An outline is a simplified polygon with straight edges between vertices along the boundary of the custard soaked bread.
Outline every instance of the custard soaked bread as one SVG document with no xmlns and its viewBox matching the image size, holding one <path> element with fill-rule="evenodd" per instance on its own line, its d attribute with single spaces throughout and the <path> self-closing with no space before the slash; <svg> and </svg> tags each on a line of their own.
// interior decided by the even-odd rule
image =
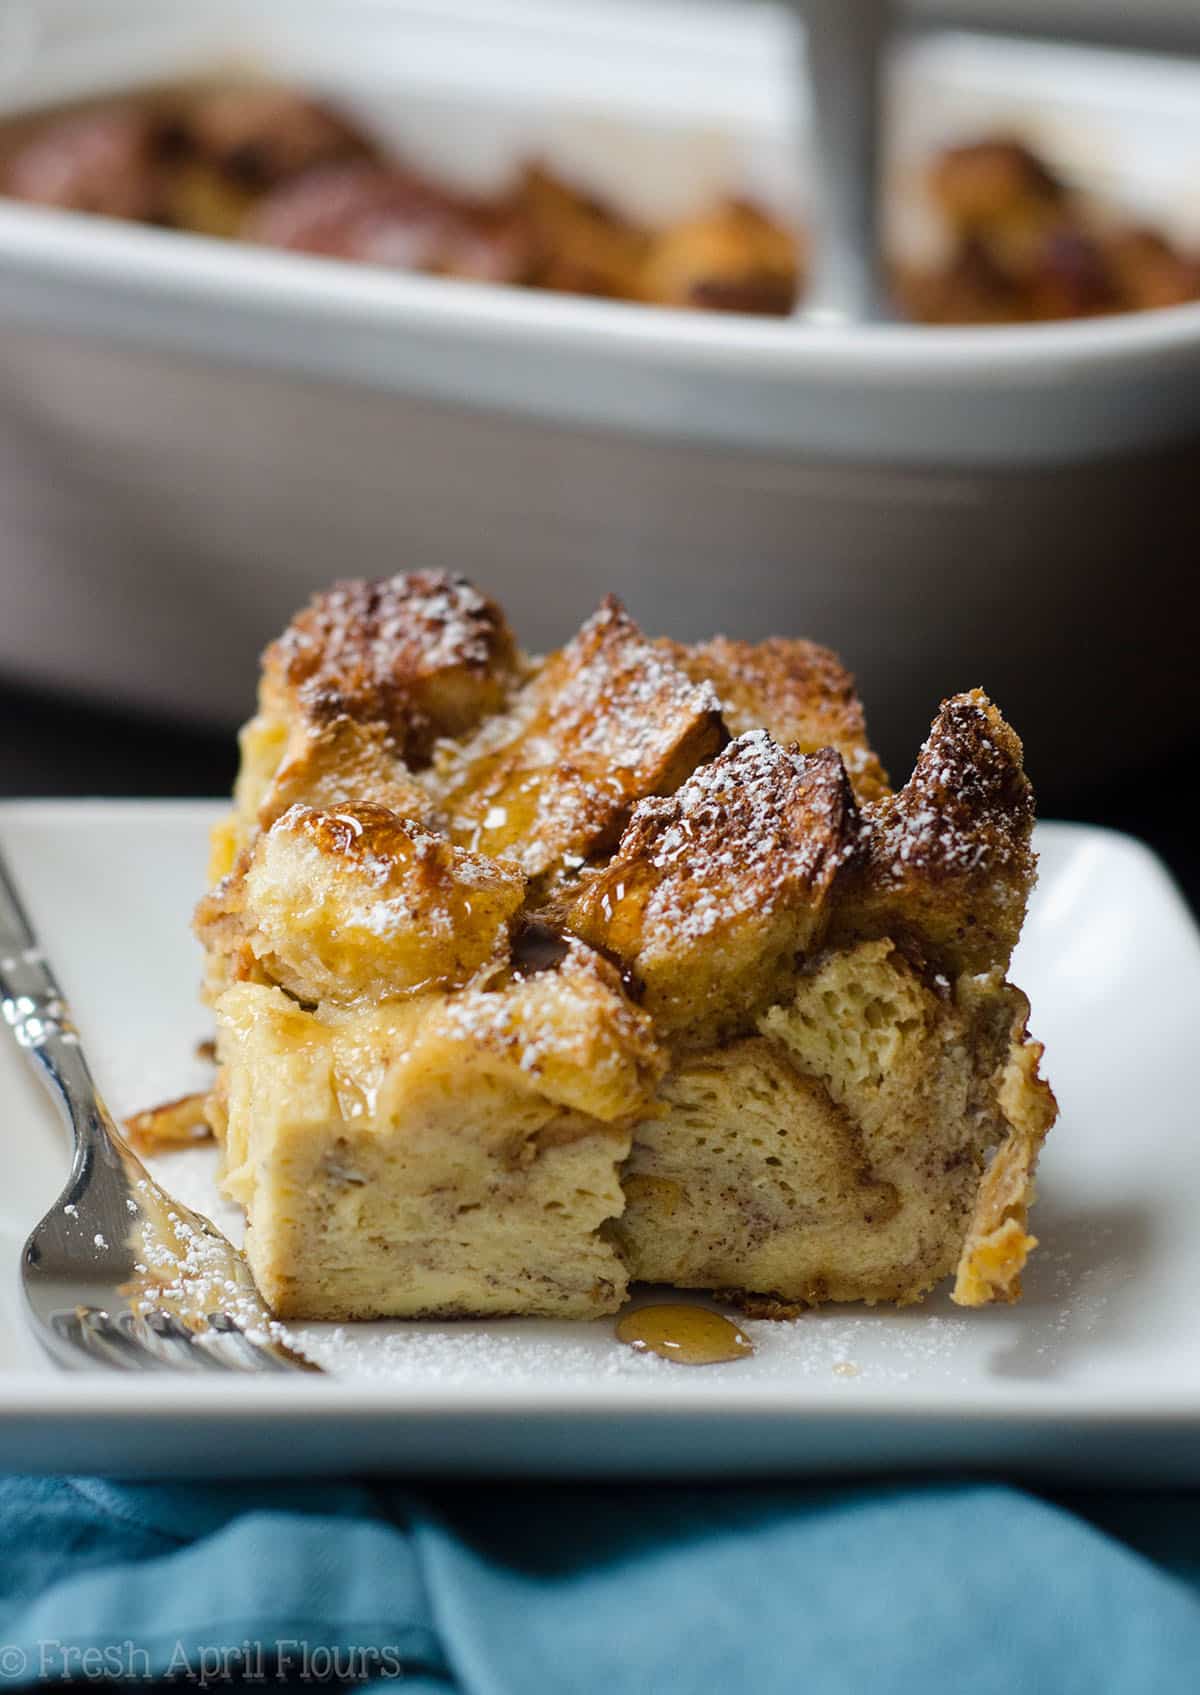
<svg viewBox="0 0 1200 1695">
<path fill-rule="evenodd" d="M 279 1314 L 322 1318 L 517 1313 L 588 1317 L 616 1310 L 634 1280 L 724 1291 L 754 1313 L 783 1314 L 824 1300 L 911 1301 L 954 1274 L 954 1298 L 967 1306 L 1019 1296 L 1036 1159 L 1056 1111 L 1026 1029 L 1027 1001 L 1005 978 L 1033 879 L 1032 798 L 1017 737 L 979 691 L 944 702 L 908 783 L 894 793 L 869 744 L 851 680 L 831 653 L 802 641 L 675 643 L 649 640 L 611 598 L 564 648 L 538 664 L 520 654 L 500 610 L 460 579 L 425 572 L 376 584 L 342 584 L 312 603 L 265 656 L 259 711 L 246 729 L 233 815 L 215 834 L 214 884 L 198 909 L 221 1064 L 208 1115 L 223 1146 L 225 1187 L 246 1209 L 248 1255 L 263 1292 Z"/>
</svg>

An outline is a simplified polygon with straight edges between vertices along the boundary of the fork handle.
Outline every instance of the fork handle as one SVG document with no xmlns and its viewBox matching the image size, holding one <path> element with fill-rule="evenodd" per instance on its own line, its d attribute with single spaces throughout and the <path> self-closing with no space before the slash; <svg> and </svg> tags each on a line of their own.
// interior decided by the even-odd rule
<svg viewBox="0 0 1200 1695">
<path fill-rule="evenodd" d="M 0 1012 L 32 1066 L 64 1111 L 74 1140 L 76 1164 L 98 1152 L 111 1161 L 122 1141 L 96 1087 L 65 997 L 46 959 L 15 888 L 4 857 L 0 853 Z"/>
<path fill-rule="evenodd" d="M 56 1036 L 68 1033 L 78 1041 L 62 992 L 39 944 L 4 861 L 0 855 L 0 1010 L 22 1048 L 35 1052 Z"/>
</svg>

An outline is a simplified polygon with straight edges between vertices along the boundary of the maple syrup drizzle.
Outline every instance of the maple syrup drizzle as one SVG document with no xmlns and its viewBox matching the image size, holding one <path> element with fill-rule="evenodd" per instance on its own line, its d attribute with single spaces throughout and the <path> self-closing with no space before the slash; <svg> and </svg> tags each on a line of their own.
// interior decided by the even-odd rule
<svg viewBox="0 0 1200 1695">
<path fill-rule="evenodd" d="M 722 1315 L 699 1305 L 672 1303 L 646 1306 L 628 1312 L 619 1319 L 616 1326 L 617 1339 L 639 1351 L 650 1352 L 675 1363 L 698 1366 L 730 1362 L 753 1355 L 754 1345 L 739 1327 Z"/>
</svg>

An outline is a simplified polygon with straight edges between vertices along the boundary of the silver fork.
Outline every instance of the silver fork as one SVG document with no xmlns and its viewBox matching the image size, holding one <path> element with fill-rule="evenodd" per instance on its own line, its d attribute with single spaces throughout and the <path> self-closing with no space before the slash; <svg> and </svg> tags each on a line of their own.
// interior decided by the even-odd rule
<svg viewBox="0 0 1200 1695">
<path fill-rule="evenodd" d="M 67 1006 L 35 936 L 0 855 L 0 1010 L 24 1053 L 63 1112 L 74 1139 L 74 1157 L 66 1189 L 26 1242 L 22 1260 L 22 1284 L 37 1337 L 58 1364 L 69 1369 L 106 1367 L 139 1371 L 244 1372 L 320 1370 L 287 1345 L 259 1296 L 244 1258 L 208 1219 L 175 1201 L 152 1179 L 121 1136 L 98 1093 Z"/>
</svg>

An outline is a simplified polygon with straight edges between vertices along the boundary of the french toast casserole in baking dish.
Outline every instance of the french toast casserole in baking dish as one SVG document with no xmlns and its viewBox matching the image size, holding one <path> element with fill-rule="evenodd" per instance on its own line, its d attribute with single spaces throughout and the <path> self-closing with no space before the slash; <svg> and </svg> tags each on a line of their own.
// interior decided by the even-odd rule
<svg viewBox="0 0 1200 1695">
<path fill-rule="evenodd" d="M 506 1314 L 589 1318 L 617 1310 L 634 1280 L 722 1292 L 756 1314 L 785 1314 L 824 1301 L 913 1302 L 947 1277 L 966 1307 L 1019 1296 L 1036 1156 L 1056 1113 L 1021 992 L 1005 979 L 1034 874 L 1032 796 L 1017 736 L 980 690 L 944 700 L 907 783 L 894 789 L 870 747 L 853 683 L 832 652 L 802 640 L 676 642 L 648 638 L 612 598 L 548 659 L 527 659 L 497 605 L 456 575 L 421 573 L 338 585 L 313 600 L 264 654 L 258 711 L 245 727 L 233 811 L 215 834 L 211 886 L 197 910 L 220 1067 L 206 1112 L 223 1151 L 223 1187 L 246 1210 L 248 1255 L 261 1289 L 278 1315 L 317 1319 Z"/>
<path fill-rule="evenodd" d="M 807 233 L 746 194 L 722 192 L 684 216 L 649 222 L 598 195 L 543 158 L 527 157 L 490 194 L 473 193 L 414 167 L 337 106 L 284 85 L 217 78 L 0 120 L 0 197 L 278 249 L 436 275 L 668 306 L 787 317 L 806 291 Z M 941 233 L 931 256 L 895 260 L 890 279 L 897 310 L 917 323 L 995 324 L 1092 317 L 1200 299 L 1200 256 L 1156 220 L 1134 219 L 1084 192 L 1016 136 L 993 131 L 931 151 L 909 193 Z"/>
</svg>

